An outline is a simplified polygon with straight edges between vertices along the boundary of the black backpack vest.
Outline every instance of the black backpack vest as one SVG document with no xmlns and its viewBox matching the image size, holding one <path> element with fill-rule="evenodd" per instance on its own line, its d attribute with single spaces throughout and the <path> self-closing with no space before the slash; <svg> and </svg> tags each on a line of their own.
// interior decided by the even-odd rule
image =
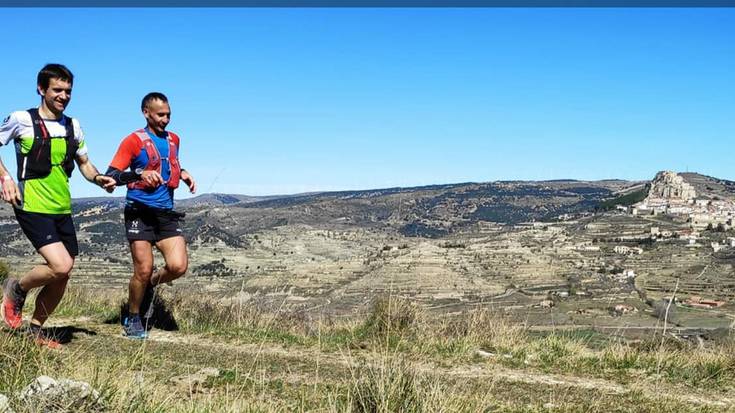
<svg viewBox="0 0 735 413">
<path fill-rule="evenodd" d="M 33 142 L 30 151 L 26 154 L 22 154 L 18 152 L 17 160 L 18 164 L 17 171 L 19 181 L 34 179 L 43 178 L 49 175 L 53 166 L 51 162 L 51 138 L 43 120 L 35 107 L 27 110 L 31 117 L 34 133 Z M 64 160 L 60 164 L 68 177 L 70 177 L 74 168 L 74 159 L 78 146 L 77 140 L 75 139 L 72 118 L 64 116 L 64 121 L 66 132 L 66 152 Z"/>
</svg>

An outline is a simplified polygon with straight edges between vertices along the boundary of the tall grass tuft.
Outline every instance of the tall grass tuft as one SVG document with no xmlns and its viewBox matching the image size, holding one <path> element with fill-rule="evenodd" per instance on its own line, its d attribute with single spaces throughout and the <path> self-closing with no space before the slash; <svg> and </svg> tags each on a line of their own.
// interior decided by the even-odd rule
<svg viewBox="0 0 735 413">
<path fill-rule="evenodd" d="M 105 322 L 119 318 L 118 306 L 123 294 L 121 291 L 103 290 L 87 288 L 76 286 L 69 286 L 66 291 L 62 300 L 54 313 L 53 317 L 88 317 L 100 320 Z M 32 303 L 34 300 L 26 300 Z"/>
<path fill-rule="evenodd" d="M 18 391 L 47 370 L 58 367 L 59 361 L 55 354 L 47 350 L 40 348 L 20 333 L 1 331 L 0 336 L 0 380 L 0 393 L 9 393 Z"/>
<path fill-rule="evenodd" d="M 423 398 L 418 377 L 414 370 L 410 368 L 405 360 L 394 357 L 386 356 L 379 359 L 378 363 L 360 363 L 358 368 L 353 371 L 353 378 L 350 393 L 352 411 L 358 413 L 414 413 L 423 412 Z"/>
<path fill-rule="evenodd" d="M 413 302 L 405 298 L 389 295 L 391 296 L 379 297 L 373 303 L 372 308 L 362 328 L 363 336 L 381 339 L 386 339 L 392 336 L 400 337 L 404 337 L 412 335 L 418 332 L 419 326 L 425 321 L 423 312 L 419 306 Z"/>
<path fill-rule="evenodd" d="M 522 343 L 526 343 L 529 339 L 526 326 L 511 320 L 491 310 L 481 309 L 455 318 L 449 321 L 443 330 L 438 330 L 438 336 L 453 339 L 463 338 L 468 339 L 476 346 L 491 349 L 510 349 Z"/>
<path fill-rule="evenodd" d="M 423 338 L 420 352 L 430 354 L 435 351 L 446 357 L 465 359 L 474 354 L 477 349 L 501 353 L 512 353 L 516 352 L 529 341 L 526 326 L 512 321 L 498 313 L 486 308 L 461 314 L 460 316 L 444 317 L 440 322 L 422 323 L 422 334 Z"/>
</svg>

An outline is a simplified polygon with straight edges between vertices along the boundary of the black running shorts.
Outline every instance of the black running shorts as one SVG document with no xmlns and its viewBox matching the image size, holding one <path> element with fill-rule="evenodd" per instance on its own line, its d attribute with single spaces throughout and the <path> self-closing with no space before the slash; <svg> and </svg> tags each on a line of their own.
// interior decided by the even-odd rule
<svg viewBox="0 0 735 413">
<path fill-rule="evenodd" d="M 155 242 L 171 237 L 183 235 L 179 223 L 184 214 L 169 210 L 163 210 L 134 205 L 127 205 L 124 210 L 125 229 L 128 241 L 143 240 Z"/>
<path fill-rule="evenodd" d="M 78 255 L 78 246 L 76 233 L 71 214 L 48 214 L 23 211 L 17 208 L 13 208 L 19 225 L 36 250 L 46 245 L 61 241 L 71 256 L 74 257 Z"/>
</svg>

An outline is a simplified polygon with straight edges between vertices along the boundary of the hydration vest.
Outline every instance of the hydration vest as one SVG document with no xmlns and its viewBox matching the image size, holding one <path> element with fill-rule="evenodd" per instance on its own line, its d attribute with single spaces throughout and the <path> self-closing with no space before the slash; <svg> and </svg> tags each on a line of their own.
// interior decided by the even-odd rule
<svg viewBox="0 0 735 413">
<path fill-rule="evenodd" d="M 74 158 L 79 145 L 74 136 L 74 131 L 72 118 L 63 116 L 64 125 L 66 130 L 66 135 L 64 138 L 66 142 L 66 153 L 62 162 L 55 165 L 51 163 L 51 138 L 43 120 L 40 116 L 37 108 L 32 108 L 27 110 L 31 117 L 34 134 L 33 142 L 29 151 L 27 154 L 18 153 L 17 160 L 17 173 L 19 181 L 31 179 L 46 178 L 51 172 L 52 166 L 61 166 L 68 177 L 71 177 L 74 167 Z"/>
<path fill-rule="evenodd" d="M 181 171 L 177 155 L 177 148 L 171 136 L 176 136 L 168 132 L 167 140 L 169 148 L 169 154 L 168 158 L 162 158 L 155 144 L 148 134 L 144 129 L 140 129 L 134 132 L 141 139 L 142 145 L 141 150 L 147 154 L 148 162 L 146 166 L 143 170 L 152 170 L 162 174 L 162 159 L 168 159 L 170 167 L 170 176 L 165 185 L 173 189 L 179 186 Z M 142 180 L 128 183 L 127 187 L 130 189 L 150 189 L 154 188 Z"/>
</svg>

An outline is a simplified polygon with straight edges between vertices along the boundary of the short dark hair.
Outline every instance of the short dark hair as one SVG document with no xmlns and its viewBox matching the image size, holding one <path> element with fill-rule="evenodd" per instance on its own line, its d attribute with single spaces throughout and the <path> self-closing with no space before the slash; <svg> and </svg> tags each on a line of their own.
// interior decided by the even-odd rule
<svg viewBox="0 0 735 413">
<path fill-rule="evenodd" d="M 165 103 L 169 103 L 167 98 L 163 93 L 157 92 L 150 92 L 143 97 L 141 104 L 141 111 L 143 111 L 148 104 L 150 102 L 154 100 L 160 100 Z"/>
<path fill-rule="evenodd" d="M 42 90 L 45 90 L 49 87 L 50 79 L 55 78 L 66 81 L 73 84 L 73 79 L 74 77 L 71 71 L 65 66 L 60 64 L 51 63 L 45 65 L 39 72 L 37 78 L 37 85 L 41 87 Z"/>
</svg>

